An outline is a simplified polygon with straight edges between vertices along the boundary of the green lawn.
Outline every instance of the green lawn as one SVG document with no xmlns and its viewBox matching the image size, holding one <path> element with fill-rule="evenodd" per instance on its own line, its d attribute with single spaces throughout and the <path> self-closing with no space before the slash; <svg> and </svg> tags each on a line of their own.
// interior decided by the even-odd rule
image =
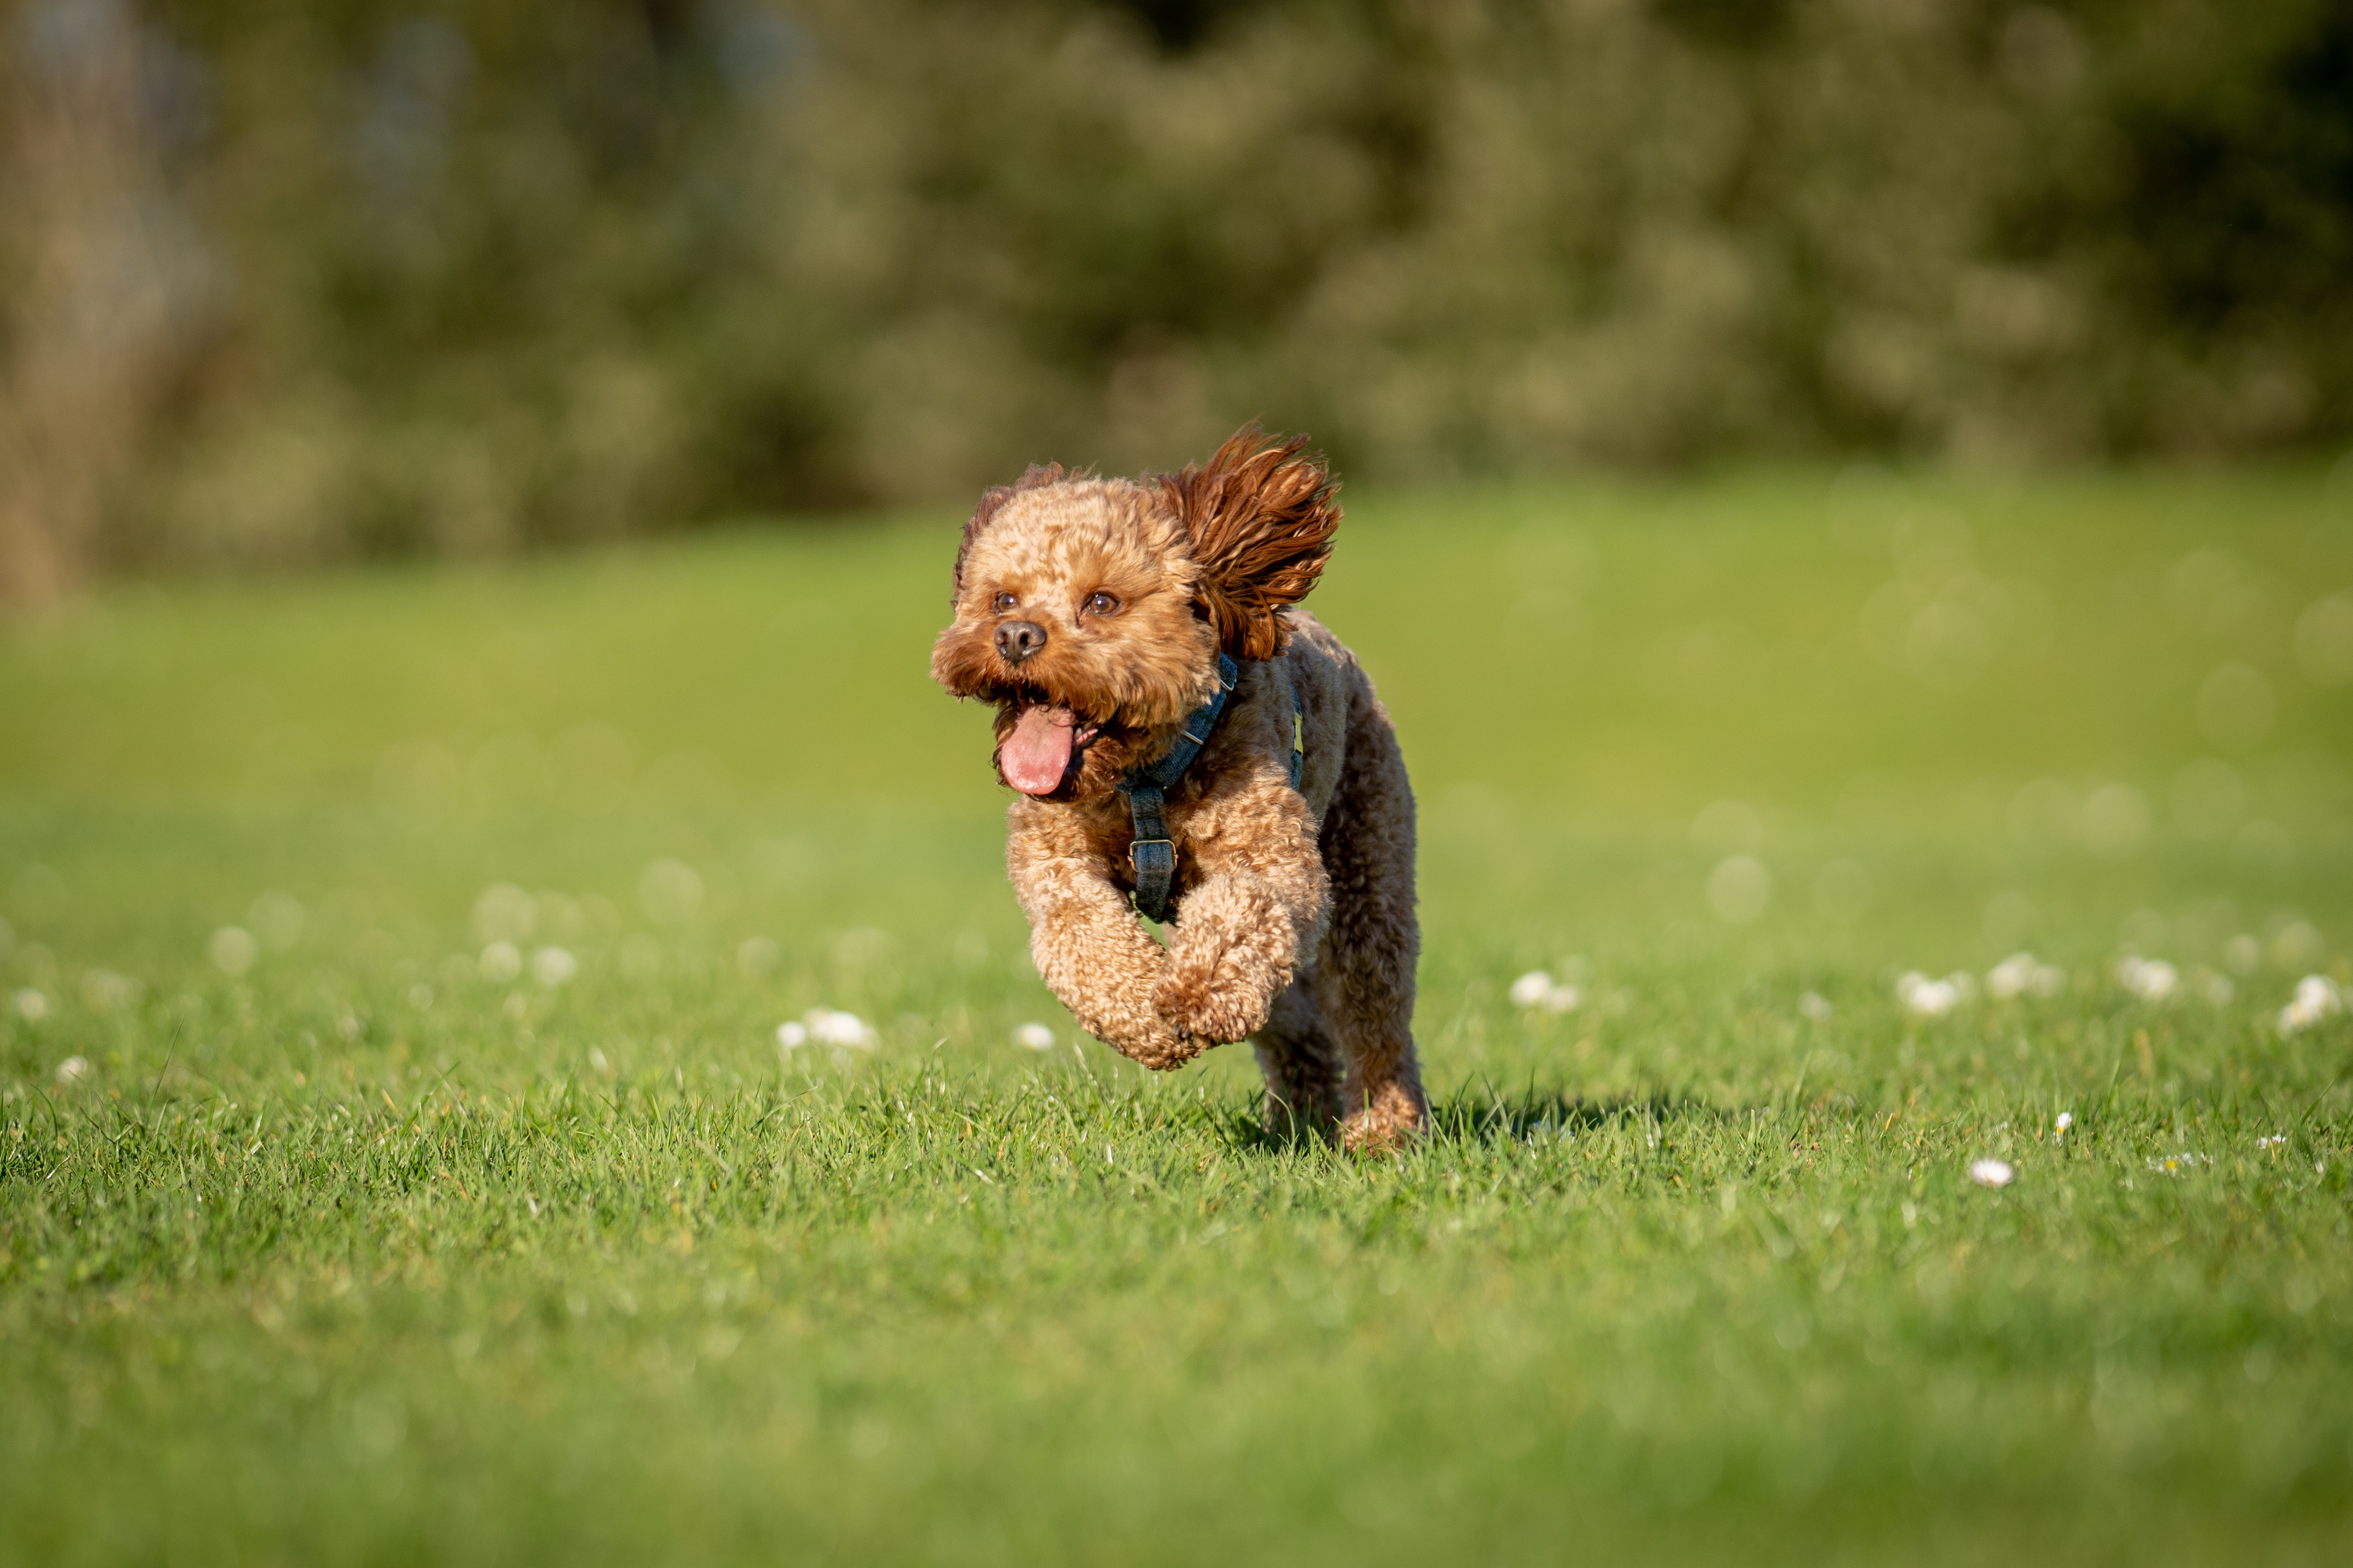
<svg viewBox="0 0 2353 1568">
<path fill-rule="evenodd" d="M 2353 1557 L 2353 1019 L 2280 1026 L 2302 976 L 2353 977 L 2353 495 L 2292 471 L 2038 479 L 1799 475 L 1360 497 L 1315 609 L 1361 652 L 1397 716 L 1424 806 L 1421 1040 L 1441 1131 L 1402 1159 L 1361 1163 L 1265 1136 L 1246 1048 L 1151 1078 L 1080 1037 L 1029 968 L 1002 859 L 985 717 L 928 686 L 956 520 L 757 530 L 509 568 L 407 568 L 309 581 L 127 586 L 0 644 L 0 1560 L 28 1563 L 1288 1562 L 1783 1558 L 1841 1562 L 2344 1562 Z M 871 1046 L 779 1047 L 776 1026 L 820 1006 L 857 1013 Z M 1898 999 L 1905 973 L 1977 977 L 1940 1017 Z M 1513 979 L 1540 966 L 1579 998 L 1567 1012 L 1514 1005 Z M 1985 975 L 2023 948 L 2049 989 L 1997 999 Z M 2168 962 L 2171 994 L 2139 995 L 2118 977 L 2125 956 Z"/>
</svg>

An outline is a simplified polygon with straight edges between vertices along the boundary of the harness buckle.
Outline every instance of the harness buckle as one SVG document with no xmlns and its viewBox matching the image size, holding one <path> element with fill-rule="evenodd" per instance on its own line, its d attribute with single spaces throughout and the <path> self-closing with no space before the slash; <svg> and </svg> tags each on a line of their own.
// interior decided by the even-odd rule
<svg viewBox="0 0 2353 1568">
<path fill-rule="evenodd" d="M 1173 840 L 1166 838 L 1139 838 L 1132 841 L 1130 851 L 1131 868 L 1141 874 L 1149 868 L 1143 862 L 1147 858 L 1153 860 L 1157 868 L 1174 869 Z M 1148 849 L 1160 852 L 1147 858 L 1140 853 Z"/>
</svg>

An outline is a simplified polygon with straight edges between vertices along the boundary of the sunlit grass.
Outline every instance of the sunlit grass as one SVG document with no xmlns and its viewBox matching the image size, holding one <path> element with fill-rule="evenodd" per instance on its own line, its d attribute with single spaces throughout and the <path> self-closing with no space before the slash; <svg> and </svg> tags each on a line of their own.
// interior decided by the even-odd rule
<svg viewBox="0 0 2353 1568">
<path fill-rule="evenodd" d="M 2353 584 L 2352 515 L 2298 475 L 1993 482 L 1860 476 L 1366 500 L 1316 605 L 1363 654 L 1396 712 L 1424 800 L 1422 1037 L 1440 1129 L 1404 1159 L 1364 1164 L 1265 1134 L 1246 1051 L 1155 1079 L 1084 1040 L 1029 971 L 1002 862 L 983 721 L 923 681 L 953 524 L 765 535 L 511 569 L 126 590 L 0 648 L 0 1555 L 20 1560 L 1312 1560 L 1732 1553 L 1849 1560 L 2340 1560 L 2353 1541 L 2353 1104 L 2348 1095 L 2353 708 L 2327 607 Z"/>
</svg>

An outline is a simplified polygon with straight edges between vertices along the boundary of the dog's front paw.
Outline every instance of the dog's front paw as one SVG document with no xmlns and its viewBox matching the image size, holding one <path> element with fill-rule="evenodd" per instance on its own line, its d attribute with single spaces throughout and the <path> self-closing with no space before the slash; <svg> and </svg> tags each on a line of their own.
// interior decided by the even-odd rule
<svg viewBox="0 0 2353 1568">
<path fill-rule="evenodd" d="M 1164 1017 L 1155 1021 L 1155 1027 L 1125 1031 L 1120 1038 L 1105 1038 L 1116 1050 L 1148 1069 L 1165 1072 L 1184 1066 L 1216 1041 L 1207 1039 Z"/>
<path fill-rule="evenodd" d="M 1178 1031 L 1203 1044 L 1222 1044 L 1248 1038 L 1264 1028 L 1272 1002 L 1290 977 L 1246 949 L 1234 948 L 1206 960 L 1196 954 L 1172 954 L 1172 961 L 1154 991 L 1153 1002 L 1157 1014 Z"/>
<path fill-rule="evenodd" d="M 1180 1067 L 1199 1054 L 1209 1044 L 1179 1028 L 1151 1007 L 1147 997 L 1140 993 L 1133 995 L 1124 1005 L 1103 1011 L 1072 1009 L 1088 1032 L 1133 1061 L 1152 1070 L 1168 1070 Z"/>
</svg>

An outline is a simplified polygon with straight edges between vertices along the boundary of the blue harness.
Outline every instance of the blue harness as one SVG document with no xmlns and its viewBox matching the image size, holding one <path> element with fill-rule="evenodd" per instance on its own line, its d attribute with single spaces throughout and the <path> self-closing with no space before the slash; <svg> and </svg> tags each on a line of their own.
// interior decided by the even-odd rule
<svg viewBox="0 0 2353 1568">
<path fill-rule="evenodd" d="M 1165 924 L 1171 917 L 1167 900 L 1175 872 L 1175 855 L 1166 819 L 1166 791 L 1174 788 L 1211 735 L 1239 679 L 1239 667 L 1222 651 L 1218 655 L 1219 690 L 1186 719 L 1176 741 L 1156 762 L 1132 769 L 1114 786 L 1129 799 L 1134 835 L 1129 858 L 1135 880 L 1134 909 L 1147 918 Z M 1293 686 L 1293 741 L 1289 769 L 1291 788 L 1299 788 L 1303 767 L 1303 715 L 1297 689 Z"/>
</svg>

